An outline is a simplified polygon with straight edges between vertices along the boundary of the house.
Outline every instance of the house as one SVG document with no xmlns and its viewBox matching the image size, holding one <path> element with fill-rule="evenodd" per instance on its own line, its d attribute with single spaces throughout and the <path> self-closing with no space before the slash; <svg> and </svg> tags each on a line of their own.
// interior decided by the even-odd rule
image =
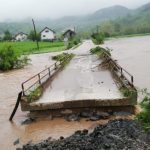
<svg viewBox="0 0 150 150">
<path fill-rule="evenodd" d="M 69 40 L 69 39 L 74 37 L 76 35 L 75 28 L 73 29 L 68 29 L 63 33 L 64 41 Z"/>
<path fill-rule="evenodd" d="M 41 38 L 41 40 L 44 41 L 54 41 L 56 39 L 56 35 L 55 31 L 52 30 L 47 27 L 46 27 L 40 32 Z"/>
<path fill-rule="evenodd" d="M 15 41 L 26 41 L 28 37 L 28 34 L 21 32 L 15 35 Z"/>
</svg>

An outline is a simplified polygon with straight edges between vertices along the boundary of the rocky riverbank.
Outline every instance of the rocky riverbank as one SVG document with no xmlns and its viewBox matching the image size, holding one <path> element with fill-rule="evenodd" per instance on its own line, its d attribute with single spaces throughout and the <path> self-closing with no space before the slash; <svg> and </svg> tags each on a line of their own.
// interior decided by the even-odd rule
<svg viewBox="0 0 150 150">
<path fill-rule="evenodd" d="M 128 150 L 126 149 L 135 150 L 150 150 L 150 134 L 149 134 L 142 130 L 141 126 L 135 121 L 131 120 L 125 120 L 119 119 L 121 120 L 116 120 L 110 121 L 105 125 L 98 125 L 90 134 L 88 130 L 78 131 L 76 131 L 73 135 L 67 138 L 60 137 L 60 139 L 58 140 L 53 140 L 50 138 L 42 142 L 37 144 L 29 143 L 18 149 L 16 150 L 67 150 L 104 150 L 108 149 L 113 150 Z"/>
</svg>

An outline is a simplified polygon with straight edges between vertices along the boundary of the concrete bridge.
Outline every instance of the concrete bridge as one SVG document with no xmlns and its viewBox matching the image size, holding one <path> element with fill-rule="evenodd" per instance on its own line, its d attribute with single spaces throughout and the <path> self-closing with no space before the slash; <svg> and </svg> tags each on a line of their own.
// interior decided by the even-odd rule
<svg viewBox="0 0 150 150">
<path fill-rule="evenodd" d="M 90 54 L 90 49 L 95 47 L 92 41 L 88 40 L 83 42 L 81 46 L 73 50 L 66 51 L 66 52 L 75 54 L 75 56 L 65 68 L 61 68 L 59 62 L 41 72 L 30 79 L 24 82 L 22 86 L 23 90 L 23 95 L 21 99 L 21 106 L 23 111 L 48 110 L 71 109 L 95 108 L 108 109 L 108 107 L 121 108 L 131 107 L 135 105 L 137 101 L 137 95 L 133 98 L 123 96 L 119 89 L 122 85 L 135 90 L 133 83 L 133 77 L 129 73 L 116 63 L 113 59 L 106 55 L 103 56 L 107 57 L 104 59 L 110 59 L 110 69 L 104 70 L 98 66 L 103 60 L 99 59 L 98 56 Z M 43 93 L 38 100 L 34 102 L 28 103 L 26 99 L 26 95 L 28 95 L 30 91 L 27 87 L 33 88 L 37 87 L 42 85 L 43 89 Z M 130 80 L 125 74 L 132 78 L 130 82 Z"/>
</svg>

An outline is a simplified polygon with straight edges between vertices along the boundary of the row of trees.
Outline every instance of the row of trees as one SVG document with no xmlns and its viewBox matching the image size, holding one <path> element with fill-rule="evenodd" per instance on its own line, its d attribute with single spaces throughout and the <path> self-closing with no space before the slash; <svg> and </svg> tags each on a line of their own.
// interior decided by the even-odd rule
<svg viewBox="0 0 150 150">
<path fill-rule="evenodd" d="M 149 18 L 150 20 L 150 14 L 145 15 L 143 14 L 139 16 L 138 15 L 136 16 L 128 15 L 127 17 L 118 19 L 113 21 L 109 21 L 103 22 L 100 26 L 101 33 L 102 31 L 106 37 L 112 36 L 123 35 L 140 34 L 146 33 L 150 33 L 150 23 Z"/>
<path fill-rule="evenodd" d="M 8 30 L 7 29 L 4 33 L 4 37 L 0 39 L 2 41 L 9 41 L 13 40 L 13 36 L 11 32 Z M 40 35 L 40 33 L 37 33 L 36 37 L 34 31 L 30 31 L 29 36 L 28 34 L 28 39 L 34 41 L 37 39 L 39 42 L 41 40 Z"/>
</svg>

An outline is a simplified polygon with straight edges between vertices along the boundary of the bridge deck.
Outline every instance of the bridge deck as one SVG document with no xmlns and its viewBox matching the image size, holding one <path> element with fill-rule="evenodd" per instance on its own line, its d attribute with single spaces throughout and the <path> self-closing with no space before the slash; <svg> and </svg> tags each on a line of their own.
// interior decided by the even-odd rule
<svg viewBox="0 0 150 150">
<path fill-rule="evenodd" d="M 91 55 L 89 55 L 89 49 L 93 46 L 91 42 L 85 42 L 79 47 L 75 50 L 71 51 L 77 54 L 66 67 L 64 70 L 59 73 L 51 83 L 49 87 L 45 90 L 41 98 L 37 101 L 32 104 L 33 105 L 46 104 L 67 102 L 71 101 L 102 100 L 108 100 L 121 99 L 123 98 L 120 92 L 113 79 L 109 70 L 102 70 L 97 66 L 101 63 L 97 56 Z M 89 44 L 88 49 L 86 46 Z"/>
</svg>

